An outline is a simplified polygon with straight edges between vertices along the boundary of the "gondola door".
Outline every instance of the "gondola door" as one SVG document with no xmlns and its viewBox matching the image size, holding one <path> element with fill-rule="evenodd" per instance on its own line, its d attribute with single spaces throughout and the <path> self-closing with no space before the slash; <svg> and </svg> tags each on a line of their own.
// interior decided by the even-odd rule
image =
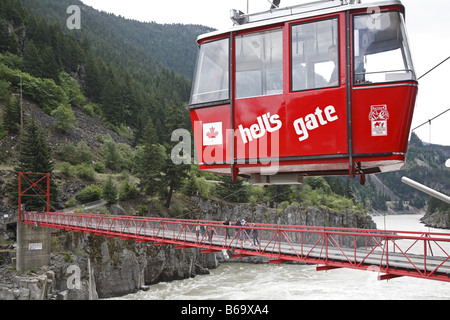
<svg viewBox="0 0 450 320">
<path fill-rule="evenodd" d="M 283 87 L 284 52 L 283 39 L 284 32 L 283 25 L 255 31 L 248 31 L 236 34 L 234 40 L 235 63 L 234 110 L 235 149 L 234 158 L 240 173 L 258 173 L 278 162 L 279 156 L 279 146 L 282 141 L 280 133 L 285 130 L 285 97 Z"/>
<path fill-rule="evenodd" d="M 346 95 L 346 60 L 345 13 L 323 16 L 291 23 L 289 29 L 290 57 L 288 75 L 289 75 L 286 116 L 287 130 L 284 144 L 280 148 L 282 152 L 282 157 L 296 161 L 296 165 L 290 167 L 296 171 L 303 172 L 308 175 L 327 174 L 341 174 L 348 171 L 347 110 Z"/>
</svg>

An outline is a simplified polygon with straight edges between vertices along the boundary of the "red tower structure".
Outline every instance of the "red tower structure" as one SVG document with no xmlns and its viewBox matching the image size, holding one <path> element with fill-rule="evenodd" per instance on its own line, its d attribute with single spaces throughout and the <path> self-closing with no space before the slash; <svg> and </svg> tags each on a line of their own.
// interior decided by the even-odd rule
<svg viewBox="0 0 450 320">
<path fill-rule="evenodd" d="M 21 213 L 22 197 L 36 197 L 45 198 L 47 203 L 46 210 L 48 213 L 50 210 L 50 173 L 39 173 L 19 172 L 18 179 L 18 220 L 22 221 Z"/>
</svg>

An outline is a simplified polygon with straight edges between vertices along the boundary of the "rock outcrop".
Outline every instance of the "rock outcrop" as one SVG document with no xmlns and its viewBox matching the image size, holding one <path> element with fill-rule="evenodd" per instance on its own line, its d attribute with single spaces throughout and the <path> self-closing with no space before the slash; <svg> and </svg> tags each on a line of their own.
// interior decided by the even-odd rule
<svg viewBox="0 0 450 320">
<path fill-rule="evenodd" d="M 450 229 L 450 212 L 437 212 L 431 214 L 427 213 L 420 219 L 426 226 L 434 228 L 445 229 Z"/>
<path fill-rule="evenodd" d="M 217 267 L 218 263 L 213 255 L 201 254 L 199 249 L 175 250 L 174 246 L 156 246 L 151 243 L 137 243 L 133 240 L 122 240 L 115 238 L 108 238 L 104 236 L 97 236 L 82 234 L 72 234 L 74 237 L 68 237 L 64 246 L 72 252 L 85 251 L 90 258 L 93 278 L 95 278 L 95 287 L 99 298 L 105 298 L 119 296 L 135 292 L 148 285 L 164 281 L 178 280 L 209 273 L 208 269 Z"/>
<path fill-rule="evenodd" d="M 257 223 L 314 226 L 353 228 L 376 229 L 376 225 L 370 216 L 357 214 L 350 211 L 339 212 L 328 208 L 316 208 L 310 207 L 306 208 L 298 205 L 290 205 L 284 210 L 271 208 L 262 204 L 234 204 L 218 201 L 206 200 L 199 198 L 192 198 L 192 200 L 199 209 L 202 214 L 202 219 L 211 220 L 225 220 L 227 217 L 231 221 L 236 221 L 243 218 L 247 221 Z"/>
</svg>

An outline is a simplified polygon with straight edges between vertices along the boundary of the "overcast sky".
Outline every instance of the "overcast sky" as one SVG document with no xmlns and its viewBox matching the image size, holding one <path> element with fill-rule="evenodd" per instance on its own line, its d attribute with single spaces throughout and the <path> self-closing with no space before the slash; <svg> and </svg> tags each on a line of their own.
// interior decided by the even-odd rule
<svg viewBox="0 0 450 320">
<path fill-rule="evenodd" d="M 146 22 L 195 24 L 199 24 L 219 29 L 227 28 L 233 26 L 229 17 L 229 9 L 238 9 L 247 13 L 247 0 L 165 0 L 160 2 L 145 0 L 82 0 L 82 2 L 97 9 L 116 14 L 128 18 Z M 420 76 L 450 55 L 450 0 L 403 0 L 406 10 L 406 20 L 412 54 L 417 75 Z M 450 60 L 449 60 L 419 81 L 419 93 L 413 120 L 412 129 L 450 108 L 450 84 L 448 79 L 450 74 Z M 422 141 L 446 145 L 450 145 L 450 111 L 431 122 L 431 128 L 428 124 L 415 131 Z M 250 13 L 269 9 L 270 5 L 268 0 L 249 0 L 249 7 Z M 294 5 L 313 1 L 297 0 L 281 0 L 281 7 Z M 361 2 L 372 2 L 363 0 Z"/>
</svg>

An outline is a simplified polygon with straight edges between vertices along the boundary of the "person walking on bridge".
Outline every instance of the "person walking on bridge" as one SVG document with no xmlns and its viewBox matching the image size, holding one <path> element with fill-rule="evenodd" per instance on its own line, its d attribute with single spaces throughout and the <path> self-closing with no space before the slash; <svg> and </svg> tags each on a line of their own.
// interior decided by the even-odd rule
<svg viewBox="0 0 450 320">
<path fill-rule="evenodd" d="M 239 233 L 239 236 L 238 236 L 241 241 L 242 238 L 242 230 L 241 232 L 240 228 L 235 232 Z M 242 226 L 241 221 L 238 219 L 235 224 L 235 226 L 240 227 Z"/>
<path fill-rule="evenodd" d="M 226 235 L 225 239 L 229 238 L 230 236 L 229 231 L 230 233 L 230 228 L 226 227 L 225 228 L 225 235 Z M 223 223 L 223 225 L 228 226 L 230 226 L 230 222 L 228 218 L 226 218 L 226 219 Z"/>
<path fill-rule="evenodd" d="M 248 240 L 250 243 L 250 239 L 248 233 L 246 229 L 243 229 L 244 237 L 244 244 L 245 246 Z M 241 221 L 241 225 L 244 227 L 247 227 L 248 226 L 246 221 L 244 219 Z"/>
<path fill-rule="evenodd" d="M 197 239 L 197 243 L 198 242 L 199 236 L 200 228 L 199 224 L 200 222 L 198 219 L 196 223 L 198 224 L 195 226 L 196 235 Z"/>
<path fill-rule="evenodd" d="M 259 241 L 258 236 L 259 230 L 257 229 L 255 229 L 255 223 L 252 223 L 251 226 L 253 229 L 252 228 L 251 233 L 254 245 L 259 245 Z"/>
</svg>

